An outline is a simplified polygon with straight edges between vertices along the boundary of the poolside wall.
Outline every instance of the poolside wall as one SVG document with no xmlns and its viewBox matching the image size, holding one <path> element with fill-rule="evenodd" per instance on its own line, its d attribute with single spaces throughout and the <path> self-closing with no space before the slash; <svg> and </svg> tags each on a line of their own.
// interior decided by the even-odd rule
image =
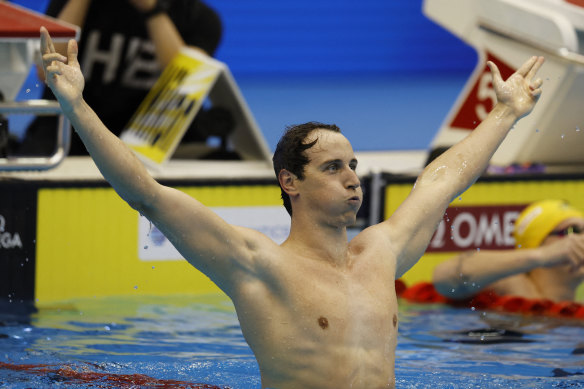
<svg viewBox="0 0 584 389">
<path fill-rule="evenodd" d="M 131 295 L 205 294 L 221 292 L 208 278 L 188 264 L 153 226 L 125 203 L 105 181 L 80 183 L 54 182 L 30 182 L 25 184 L 0 181 L 0 201 L 10 193 L 19 193 L 19 197 L 9 196 L 12 200 L 0 203 L 0 216 L 3 221 L 3 237 L 0 247 L 0 290 L 2 297 L 17 302 L 33 300 L 40 305 L 77 298 Z M 272 180 L 252 180 L 243 183 L 166 182 L 233 219 L 224 209 L 235 208 L 245 217 L 244 209 L 263 210 L 271 225 L 263 230 L 275 240 L 288 233 L 287 227 L 282 220 L 289 219 L 281 204 L 279 189 Z M 261 210 L 255 220 L 251 220 L 246 223 L 261 230 Z"/>
<path fill-rule="evenodd" d="M 34 300 L 39 306 L 79 298 L 134 295 L 204 294 L 221 292 L 210 280 L 187 263 L 149 222 L 126 204 L 103 180 L 80 182 L 36 182 L 0 181 L 0 294 L 16 302 Z M 547 198 L 564 198 L 580 209 L 584 209 L 584 175 L 542 175 L 536 176 L 514 176 L 484 177 L 452 203 L 426 254 L 402 279 L 409 285 L 430 280 L 435 265 L 461 251 L 512 247 L 511 231 L 513 222 L 520 210 L 531 201 Z M 259 229 L 281 242 L 288 233 L 289 219 L 281 204 L 279 189 L 273 180 L 251 179 L 237 182 L 188 180 L 163 182 L 180 189 L 212 208 L 233 223 Z M 389 217 L 410 191 L 415 177 L 384 175 L 379 195 L 383 200 L 379 218 Z M 360 214 L 369 220 L 370 201 L 366 201 Z M 580 288 L 578 296 L 584 299 L 584 289 Z"/>
</svg>

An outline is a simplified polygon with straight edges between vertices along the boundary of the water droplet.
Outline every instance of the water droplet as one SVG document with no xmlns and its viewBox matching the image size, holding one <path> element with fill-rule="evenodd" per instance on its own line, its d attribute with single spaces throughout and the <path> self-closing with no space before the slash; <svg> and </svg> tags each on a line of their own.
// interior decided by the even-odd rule
<svg viewBox="0 0 584 389">
<path fill-rule="evenodd" d="M 155 269 L 155 266 L 152 266 L 152 269 Z"/>
<path fill-rule="evenodd" d="M 31 91 L 30 87 L 29 89 L 28 87 L 26 90 L 26 93 L 30 93 Z"/>
<path fill-rule="evenodd" d="M 578 125 L 575 130 L 577 131 L 575 132 L 580 132 L 580 128 Z"/>
<path fill-rule="evenodd" d="M 148 245 L 145 245 L 144 248 L 145 250 L 148 249 Z"/>
<path fill-rule="evenodd" d="M 535 132 L 538 133 L 539 131 L 539 129 L 536 129 Z"/>
<path fill-rule="evenodd" d="M 104 329 L 107 331 L 110 331 L 112 329 L 110 327 L 106 325 L 105 327 L 104 325 Z"/>
<path fill-rule="evenodd" d="M 561 139 L 564 139 L 565 135 L 566 134 L 562 134 L 561 137 Z"/>
<path fill-rule="evenodd" d="M 474 307 L 475 306 L 471 307 L 471 311 L 475 311 L 477 309 Z"/>
<path fill-rule="evenodd" d="M 138 288 L 137 284 L 136 286 L 135 284 L 134 289 L 137 290 Z"/>
</svg>

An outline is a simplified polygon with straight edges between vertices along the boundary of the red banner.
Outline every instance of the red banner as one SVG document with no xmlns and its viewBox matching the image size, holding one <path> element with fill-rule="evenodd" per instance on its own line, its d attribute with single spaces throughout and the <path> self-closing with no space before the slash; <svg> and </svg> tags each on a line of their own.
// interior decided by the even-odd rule
<svg viewBox="0 0 584 389">
<path fill-rule="evenodd" d="M 477 249 L 508 249 L 514 247 L 514 240 L 512 236 L 515 221 L 521 211 L 526 205 L 497 205 L 495 206 L 465 206 L 448 208 L 442 221 L 432 238 L 427 252 L 453 252 Z"/>
</svg>

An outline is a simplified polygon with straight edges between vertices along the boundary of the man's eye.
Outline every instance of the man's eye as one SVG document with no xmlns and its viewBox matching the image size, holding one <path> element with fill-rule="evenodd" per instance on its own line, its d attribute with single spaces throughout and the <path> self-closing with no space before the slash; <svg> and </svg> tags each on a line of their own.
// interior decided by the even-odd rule
<svg viewBox="0 0 584 389">
<path fill-rule="evenodd" d="M 338 166 L 335 164 L 333 164 L 328 166 L 327 170 L 331 172 L 334 172 L 338 170 Z"/>
</svg>

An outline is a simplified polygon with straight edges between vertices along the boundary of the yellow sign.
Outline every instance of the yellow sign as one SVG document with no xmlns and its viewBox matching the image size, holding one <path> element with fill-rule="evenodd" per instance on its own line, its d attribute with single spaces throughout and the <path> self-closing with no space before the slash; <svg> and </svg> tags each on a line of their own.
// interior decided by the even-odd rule
<svg viewBox="0 0 584 389">
<path fill-rule="evenodd" d="M 123 141 L 148 163 L 160 164 L 170 158 L 219 76 L 226 67 L 222 63 L 192 49 L 185 49 L 175 57 L 162 74 L 139 107 L 121 136 Z"/>
<path fill-rule="evenodd" d="M 138 212 L 129 207 L 110 187 L 86 188 L 42 188 L 38 193 L 37 245 L 35 295 L 37 306 L 78 298 L 135 295 L 211 294 L 220 293 L 219 288 L 206 276 L 184 260 L 169 261 L 162 259 L 140 260 Z M 266 207 L 270 209 L 281 204 L 279 187 L 271 185 L 194 186 L 177 188 L 211 208 L 224 207 Z"/>
</svg>

